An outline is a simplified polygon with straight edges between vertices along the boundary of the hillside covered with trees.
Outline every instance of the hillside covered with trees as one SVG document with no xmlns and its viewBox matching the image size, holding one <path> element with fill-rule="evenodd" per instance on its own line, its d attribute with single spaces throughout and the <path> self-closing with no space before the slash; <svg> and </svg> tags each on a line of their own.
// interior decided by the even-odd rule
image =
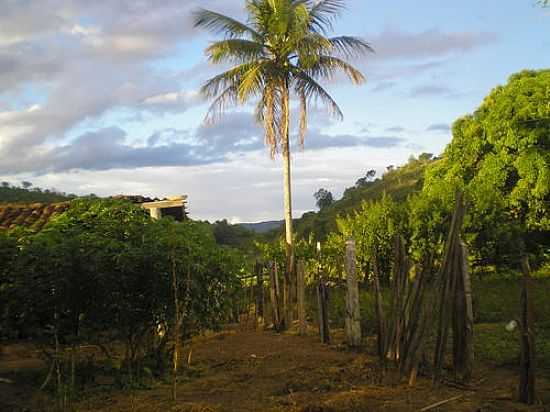
<svg viewBox="0 0 550 412">
<path fill-rule="evenodd" d="M 401 202 L 406 200 L 409 196 L 422 190 L 426 168 L 434 161 L 432 154 L 421 154 L 418 159 L 411 157 L 407 164 L 397 167 L 388 167 L 385 173 L 377 179 L 374 174 L 359 178 L 356 183 L 345 190 L 341 199 L 335 200 L 317 212 L 307 212 L 300 218 L 296 219 L 296 233 L 298 237 L 308 238 L 310 235 L 319 240 L 324 240 L 329 233 L 337 229 L 337 217 L 347 215 L 360 209 L 363 202 L 379 200 L 385 195 Z"/>
</svg>

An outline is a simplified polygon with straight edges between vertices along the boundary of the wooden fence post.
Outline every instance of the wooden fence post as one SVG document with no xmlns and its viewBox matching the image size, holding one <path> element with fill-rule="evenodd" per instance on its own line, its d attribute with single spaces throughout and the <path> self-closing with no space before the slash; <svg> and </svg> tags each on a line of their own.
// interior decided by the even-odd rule
<svg viewBox="0 0 550 412">
<path fill-rule="evenodd" d="M 530 291 L 531 275 L 528 258 L 524 257 L 521 262 L 523 276 L 521 296 L 521 317 L 520 321 L 521 343 L 519 398 L 520 402 L 531 405 L 535 403 L 535 340 L 533 330 L 533 316 L 532 305 L 530 299 Z"/>
<path fill-rule="evenodd" d="M 469 272 L 467 258 L 468 254 L 467 247 L 461 239 L 457 244 L 457 261 L 456 268 L 458 269 L 456 282 L 455 303 L 453 322 L 453 359 L 455 371 L 460 374 L 463 381 L 469 381 L 472 375 L 473 363 L 473 318 L 472 295 L 470 276 Z"/>
<path fill-rule="evenodd" d="M 257 261 L 255 267 L 256 281 L 257 279 L 256 286 L 256 325 L 263 325 L 264 321 L 264 290 L 263 273 L 264 265 Z"/>
<path fill-rule="evenodd" d="M 387 349 L 386 345 L 387 323 L 384 314 L 380 281 L 380 274 L 378 264 L 378 257 L 374 254 L 372 265 L 373 265 L 374 281 L 375 304 L 377 327 L 377 349 L 380 360 L 385 361 Z"/>
<path fill-rule="evenodd" d="M 319 279 L 318 290 L 318 295 L 319 317 L 319 330 L 321 341 L 326 344 L 330 344 L 330 334 L 328 318 L 328 289 L 322 277 Z"/>
<path fill-rule="evenodd" d="M 298 311 L 299 331 L 299 335 L 305 335 L 307 328 L 306 322 L 305 301 L 305 265 L 302 259 L 298 261 L 297 268 L 297 307 Z"/>
<path fill-rule="evenodd" d="M 391 305 L 392 309 L 389 324 L 386 347 L 387 355 L 392 358 L 395 362 L 399 362 L 400 357 L 403 331 L 406 325 L 407 317 L 405 312 L 406 300 L 409 285 L 408 278 L 408 259 L 406 255 L 404 240 L 400 235 L 396 235 L 394 243 L 394 249 L 393 274 L 392 279 L 393 283 L 392 287 L 393 291 L 391 298 Z"/>
<path fill-rule="evenodd" d="M 272 315 L 274 327 L 277 331 L 280 331 L 281 327 L 280 313 L 279 300 L 279 284 L 277 274 L 277 267 L 276 262 L 271 262 L 270 267 L 270 294 L 272 311 Z"/>
<path fill-rule="evenodd" d="M 285 268 L 283 279 L 282 303 L 282 307 L 280 312 L 282 329 L 289 329 L 291 321 L 289 316 L 290 308 L 290 275 L 289 271 Z"/>
<path fill-rule="evenodd" d="M 346 259 L 345 263 L 347 287 L 346 300 L 345 332 L 346 342 L 349 346 L 356 347 L 361 344 L 361 325 L 359 301 L 359 295 L 358 284 L 356 274 L 356 257 L 355 240 L 348 240 L 346 243 Z"/>
</svg>

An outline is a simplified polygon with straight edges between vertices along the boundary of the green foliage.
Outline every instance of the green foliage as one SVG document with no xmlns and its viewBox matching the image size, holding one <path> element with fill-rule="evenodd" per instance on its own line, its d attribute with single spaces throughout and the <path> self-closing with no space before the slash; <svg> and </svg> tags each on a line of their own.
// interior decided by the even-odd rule
<svg viewBox="0 0 550 412">
<path fill-rule="evenodd" d="M 17 258 L 18 253 L 17 244 L 14 238 L 8 236 L 7 232 L 0 230 L 0 296 L 8 296 L 13 288 L 13 282 L 11 278 L 11 272 L 13 263 Z M 0 299 L 0 319 L 4 319 L 8 317 L 8 302 L 4 299 Z M 0 336 L 2 336 L 3 332 L 0 324 Z"/>
<path fill-rule="evenodd" d="M 219 221 L 217 221 L 211 225 L 216 242 L 220 245 L 228 246 L 248 251 L 252 249 L 255 233 L 241 226 L 229 224 L 226 219 Z"/>
<path fill-rule="evenodd" d="M 550 94 L 550 70 L 526 71 L 511 76 L 508 84 L 494 89 L 475 113 L 457 120 L 453 126 L 453 139 L 446 149 L 441 159 L 432 164 L 427 171 L 422 194 L 412 201 L 413 245 L 420 254 L 438 243 L 448 224 L 456 191 L 464 189 L 469 200 L 468 212 L 465 223 L 466 237 L 476 260 L 486 263 L 491 262 L 502 264 L 518 263 L 506 260 L 518 252 L 518 242 L 525 242 L 528 251 L 539 255 L 550 247 L 548 236 L 550 229 L 550 107 L 548 103 Z"/>
<path fill-rule="evenodd" d="M 0 335 L 11 337 L 31 337 L 51 342 L 52 332 L 63 342 L 85 341 L 103 343 L 124 342 L 127 348 L 125 363 L 130 367 L 150 352 L 166 350 L 166 341 L 170 336 L 175 312 L 172 274 L 177 274 L 177 292 L 182 305 L 179 309 L 183 318 L 182 337 L 188 337 L 203 329 L 215 328 L 225 319 L 230 303 L 229 298 L 240 285 L 238 278 L 242 270 L 243 259 L 236 251 L 219 248 L 208 225 L 188 220 L 180 224 L 171 218 L 152 220 L 142 208 L 121 200 L 78 200 L 73 202 L 67 212 L 55 218 L 39 233 L 20 232 L 0 235 L 0 254 L 2 265 L 0 269 L 0 301 L 3 305 L 0 320 Z M 149 344 L 158 325 L 164 326 L 165 336 L 156 346 Z"/>
<path fill-rule="evenodd" d="M 373 201 L 380 200 L 385 194 L 398 202 L 403 202 L 411 195 L 421 191 L 426 167 L 433 162 L 431 156 L 426 156 L 418 159 L 412 159 L 406 164 L 387 172 L 380 178 L 373 180 L 374 175 L 367 173 L 368 181 L 359 179 L 356 185 L 345 190 L 342 199 L 334 201 L 331 205 L 316 213 L 312 212 L 305 213 L 301 218 L 295 221 L 295 228 L 298 238 L 307 238 L 311 235 L 318 240 L 324 241 L 330 233 L 338 230 L 336 221 L 338 217 L 350 215 L 361 209 L 363 201 Z"/>
<path fill-rule="evenodd" d="M 376 258 L 381 275 L 382 281 L 388 281 L 392 258 L 393 248 L 396 235 L 404 234 L 406 218 L 404 211 L 389 196 L 383 196 L 381 200 L 373 202 L 364 202 L 360 210 L 351 215 L 337 220 L 340 234 L 339 243 L 343 245 L 347 238 L 355 239 L 357 260 L 360 271 L 367 277 L 372 269 L 371 264 Z"/>
<path fill-rule="evenodd" d="M 453 126 L 453 139 L 440 158 L 425 152 L 402 167 L 390 168 L 380 179 L 370 180 L 372 173 L 353 187 L 346 189 L 343 198 L 315 213 L 307 213 L 295 222 L 297 238 L 310 242 L 320 240 L 323 244 L 322 263 L 328 272 L 338 276 L 342 273 L 345 236 L 352 236 L 357 242 L 359 265 L 362 273 L 368 275 L 372 261 L 374 244 L 378 249 L 383 273 L 389 273 L 391 240 L 396 233 L 403 235 L 414 263 L 421 263 L 432 254 L 437 267 L 450 224 L 457 190 L 465 191 L 467 201 L 467 213 L 464 226 L 464 237 L 469 247 L 471 262 L 476 272 L 504 271 L 517 268 L 518 256 L 525 251 L 529 252 L 534 268 L 544 263 L 550 254 L 550 108 L 548 104 L 550 93 L 550 70 L 521 72 L 511 77 L 507 85 L 495 88 L 475 113 L 457 120 Z M 393 217 L 385 221 L 400 227 L 381 223 L 385 212 Z M 388 199 L 396 204 L 389 207 Z"/>
</svg>

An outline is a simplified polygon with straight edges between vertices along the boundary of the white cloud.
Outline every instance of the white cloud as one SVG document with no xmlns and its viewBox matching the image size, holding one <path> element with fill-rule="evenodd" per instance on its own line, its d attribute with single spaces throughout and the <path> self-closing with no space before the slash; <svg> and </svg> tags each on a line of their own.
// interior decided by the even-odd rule
<svg viewBox="0 0 550 412">
<path fill-rule="evenodd" d="M 379 33 L 375 34 L 369 34 L 365 37 L 374 48 L 376 52 L 374 59 L 388 60 L 393 59 L 419 59 L 439 57 L 444 57 L 450 54 L 467 52 L 496 42 L 498 38 L 496 34 L 491 32 L 466 31 L 460 32 L 444 32 L 437 29 L 433 29 L 416 32 L 407 32 L 398 28 L 388 27 Z"/>
<path fill-rule="evenodd" d="M 114 169 L 106 171 L 85 171 L 63 172 L 38 176 L 26 174 L 0 176 L 0 180 L 17 181 L 28 180 L 38 187 L 54 187 L 60 190 L 82 194 L 93 193 L 100 195 L 127 194 L 137 194 L 160 197 L 183 194 L 188 194 L 191 218 L 215 220 L 230 217 L 235 221 L 248 222 L 276 219 L 282 219 L 283 196 L 282 191 L 282 173 L 280 157 L 272 161 L 267 152 L 261 151 L 233 157 L 229 162 L 214 164 L 204 167 L 195 166 L 183 167 L 144 167 L 132 169 Z M 406 148 L 386 149 L 362 148 L 334 149 L 295 153 L 293 163 L 293 187 L 295 216 L 300 216 L 303 212 L 315 209 L 313 193 L 321 187 L 326 187 L 337 196 L 341 196 L 343 190 L 352 185 L 358 177 L 367 170 L 375 168 L 380 174 L 388 164 L 399 164 L 408 160 L 411 150 Z"/>
</svg>

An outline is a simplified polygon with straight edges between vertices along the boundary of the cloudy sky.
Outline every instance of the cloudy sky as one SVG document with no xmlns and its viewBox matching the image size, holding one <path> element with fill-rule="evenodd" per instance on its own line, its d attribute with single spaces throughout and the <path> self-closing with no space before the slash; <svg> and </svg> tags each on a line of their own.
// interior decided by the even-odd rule
<svg viewBox="0 0 550 412">
<path fill-rule="evenodd" d="M 0 0 L 0 179 L 15 184 L 27 179 L 37 186 L 82 194 L 108 195 L 121 193 L 157 196 L 188 194 L 191 217 L 211 220 L 225 218 L 235 222 L 282 218 L 282 175 L 279 159 L 272 161 L 247 106 L 229 112 L 220 123 L 207 127 L 202 122 L 208 106 L 196 93 L 202 82 L 222 69 L 206 64 L 203 50 L 213 38 L 192 28 L 191 12 L 198 7 L 210 8 L 243 19 L 242 0 Z M 450 140 L 449 126 L 455 118 L 475 109 L 493 86 L 504 83 L 510 74 L 523 69 L 550 68 L 550 13 L 534 6 L 534 0 L 466 0 L 455 2 L 432 0 L 406 1 L 348 0 L 348 8 L 335 28 L 335 33 L 363 36 L 377 53 L 354 63 L 364 71 L 368 83 L 356 88 L 338 80 L 326 86 L 344 110 L 344 122 L 333 122 L 324 111 L 313 108 L 304 152 L 296 148 L 293 163 L 295 215 L 314 209 L 313 192 L 323 186 L 338 196 L 369 169 L 384 170 L 385 166 L 402 164 L 412 154 L 424 152 L 439 153 Z"/>
</svg>

